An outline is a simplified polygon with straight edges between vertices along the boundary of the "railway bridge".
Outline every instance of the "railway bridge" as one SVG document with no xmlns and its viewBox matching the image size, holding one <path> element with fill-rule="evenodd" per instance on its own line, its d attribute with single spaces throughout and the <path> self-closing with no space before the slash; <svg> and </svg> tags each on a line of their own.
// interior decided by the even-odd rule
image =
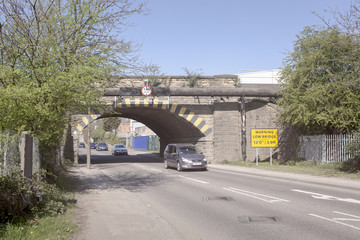
<svg viewBox="0 0 360 240">
<path fill-rule="evenodd" d="M 99 118 L 119 116 L 136 120 L 143 123 L 158 135 L 160 139 L 160 152 L 162 153 L 168 143 L 190 142 L 195 144 L 203 151 L 209 162 L 219 163 L 225 161 L 255 161 L 255 150 L 250 145 L 250 129 L 255 128 L 279 128 L 277 121 L 279 117 L 279 111 L 273 100 L 278 96 L 279 84 L 238 84 L 237 75 L 219 75 L 221 76 L 201 77 L 197 80 L 200 87 L 191 88 L 186 87 L 187 79 L 182 76 L 163 77 L 162 84 L 157 87 L 153 87 L 150 96 L 144 96 L 141 90 L 144 83 L 142 78 L 130 77 L 119 79 L 118 85 L 108 89 L 103 98 L 108 106 L 107 110 L 100 112 L 95 110 L 89 115 L 82 117 L 82 121 L 78 122 L 77 127 L 80 131 L 90 122 Z M 261 148 L 259 154 L 261 160 L 269 157 L 269 151 Z"/>
</svg>

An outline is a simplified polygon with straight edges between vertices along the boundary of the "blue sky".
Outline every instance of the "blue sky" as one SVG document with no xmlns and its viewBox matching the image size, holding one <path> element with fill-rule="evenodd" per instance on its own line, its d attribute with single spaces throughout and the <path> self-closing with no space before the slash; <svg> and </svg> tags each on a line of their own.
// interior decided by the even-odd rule
<svg viewBox="0 0 360 240">
<path fill-rule="evenodd" d="M 311 12 L 315 11 L 321 15 L 327 15 L 323 10 L 338 9 L 342 12 L 349 9 L 351 0 L 228 0 L 148 0 L 147 5 L 151 13 L 146 16 L 137 16 L 130 19 L 134 26 L 124 33 L 126 38 L 142 44 L 140 55 L 144 62 L 159 65 L 162 73 L 166 75 L 185 75 L 183 68 L 198 72 L 203 75 L 236 74 L 246 70 L 269 70 L 281 67 L 287 51 L 292 51 L 293 43 L 296 39 L 296 35 L 306 26 L 322 24 L 321 20 Z"/>
</svg>

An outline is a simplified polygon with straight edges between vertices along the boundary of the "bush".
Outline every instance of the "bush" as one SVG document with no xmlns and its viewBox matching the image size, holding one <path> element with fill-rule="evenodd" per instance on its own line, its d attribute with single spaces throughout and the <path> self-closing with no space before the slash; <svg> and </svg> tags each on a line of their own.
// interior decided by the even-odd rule
<svg viewBox="0 0 360 240">
<path fill-rule="evenodd" d="M 21 217 L 24 215 L 24 211 L 27 207 L 31 207 L 34 201 L 36 201 L 36 195 L 31 188 L 32 188 L 30 180 L 22 176 L 20 171 L 11 171 L 8 175 L 0 177 L 0 223 L 8 222 Z"/>
<path fill-rule="evenodd" d="M 355 173 L 360 172 L 360 156 L 357 156 L 349 160 L 342 163 L 339 169 L 342 171 L 350 173 Z"/>
<path fill-rule="evenodd" d="M 347 150 L 348 152 L 353 154 L 353 157 L 347 161 L 343 162 L 340 167 L 340 170 L 343 171 L 351 173 L 356 173 L 360 171 L 360 132 L 359 130 L 356 134 L 355 132 L 355 140 L 352 142 L 347 146 Z"/>
<path fill-rule="evenodd" d="M 45 179 L 46 173 L 43 171 L 38 173 L 31 179 L 24 177 L 20 170 L 12 170 L 8 175 L 0 177 L 0 223 L 12 222 L 20 220 L 28 216 L 36 216 L 57 214 L 65 212 L 65 202 L 59 189 L 53 184 L 47 183 Z"/>
</svg>

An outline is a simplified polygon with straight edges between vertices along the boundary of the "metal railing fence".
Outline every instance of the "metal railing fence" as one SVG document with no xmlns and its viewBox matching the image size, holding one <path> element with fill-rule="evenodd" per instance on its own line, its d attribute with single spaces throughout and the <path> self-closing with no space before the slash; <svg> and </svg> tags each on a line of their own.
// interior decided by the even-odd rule
<svg viewBox="0 0 360 240">
<path fill-rule="evenodd" d="M 299 149 L 298 156 L 308 161 L 318 161 L 322 163 L 339 162 L 346 161 L 350 159 L 354 156 L 354 152 L 349 151 L 348 146 L 355 141 L 360 141 L 359 135 L 349 134 L 344 135 L 328 135 L 306 136 L 299 136 Z"/>
<path fill-rule="evenodd" d="M 29 135 L 25 132 L 21 134 L 15 134 L 8 131 L 0 132 L 0 176 L 4 176 L 8 174 L 15 169 L 20 169 L 24 172 L 24 176 L 31 177 L 33 173 L 40 171 L 40 162 L 39 141 L 35 138 Z"/>
<path fill-rule="evenodd" d="M 6 131 L 2 132 L 0 132 L 0 176 L 6 175 L 11 169 L 17 166 L 20 166 L 20 157 L 19 144 L 20 136 L 16 134 L 12 134 Z"/>
</svg>

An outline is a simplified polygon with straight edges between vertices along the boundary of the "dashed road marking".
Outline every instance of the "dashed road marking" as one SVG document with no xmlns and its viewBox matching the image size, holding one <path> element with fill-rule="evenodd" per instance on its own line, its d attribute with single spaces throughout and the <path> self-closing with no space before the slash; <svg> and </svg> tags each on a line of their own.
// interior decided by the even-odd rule
<svg viewBox="0 0 360 240">
<path fill-rule="evenodd" d="M 360 217 L 358 216 L 353 215 L 345 213 L 334 211 L 333 212 L 338 214 L 352 217 L 352 218 L 348 219 L 350 218 L 343 219 L 345 218 L 329 218 L 314 214 L 310 213 L 309 215 L 320 219 L 332 222 L 338 224 L 342 225 L 358 230 L 360 230 L 360 228 L 347 223 L 344 223 L 344 221 L 356 221 L 356 222 L 360 220 Z"/>
<path fill-rule="evenodd" d="M 178 175 L 179 177 L 189 180 L 197 182 L 204 184 L 210 184 L 207 182 L 196 179 L 187 177 L 180 175 Z"/>
<path fill-rule="evenodd" d="M 349 198 L 341 198 L 333 196 L 323 194 L 319 193 L 310 192 L 297 189 L 292 189 L 291 191 L 303 193 L 311 195 L 312 197 L 316 199 L 329 200 L 335 200 L 345 202 L 353 203 L 357 204 L 360 204 L 360 200 L 353 199 Z"/>
<path fill-rule="evenodd" d="M 275 197 L 262 194 L 257 193 L 244 190 L 234 188 L 230 187 L 226 188 L 227 187 L 223 187 L 223 189 L 229 191 L 243 195 L 253 198 L 270 203 L 283 202 L 290 202 L 290 201 L 283 199 Z"/>
</svg>

